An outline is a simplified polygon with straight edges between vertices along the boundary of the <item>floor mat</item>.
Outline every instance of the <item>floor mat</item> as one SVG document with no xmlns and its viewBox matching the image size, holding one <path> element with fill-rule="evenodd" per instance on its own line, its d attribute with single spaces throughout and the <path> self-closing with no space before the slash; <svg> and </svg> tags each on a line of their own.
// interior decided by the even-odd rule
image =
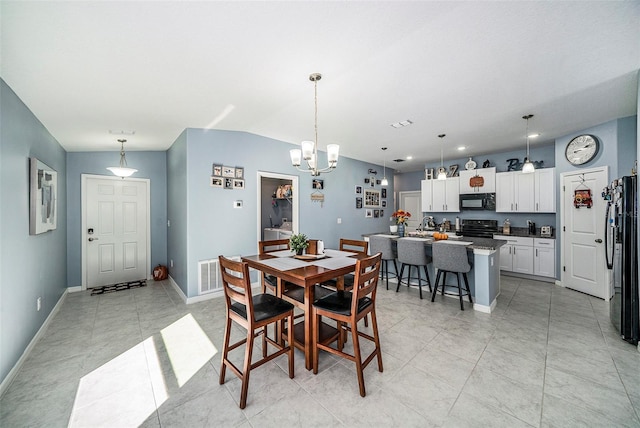
<svg viewBox="0 0 640 428">
<path fill-rule="evenodd" d="M 91 289 L 91 295 L 98 295 L 125 290 L 142 287 L 146 286 L 146 280 L 137 280 L 135 281 L 125 282 L 112 285 L 103 286 L 94 288 Z"/>
</svg>

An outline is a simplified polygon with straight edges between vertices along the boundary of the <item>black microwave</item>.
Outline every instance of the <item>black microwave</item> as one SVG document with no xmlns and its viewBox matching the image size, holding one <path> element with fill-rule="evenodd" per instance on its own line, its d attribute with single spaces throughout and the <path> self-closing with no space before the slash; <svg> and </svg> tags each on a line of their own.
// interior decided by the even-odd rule
<svg viewBox="0 0 640 428">
<path fill-rule="evenodd" d="M 460 210 L 482 210 L 495 211 L 496 205 L 495 193 L 477 193 L 473 194 L 460 194 Z"/>
</svg>

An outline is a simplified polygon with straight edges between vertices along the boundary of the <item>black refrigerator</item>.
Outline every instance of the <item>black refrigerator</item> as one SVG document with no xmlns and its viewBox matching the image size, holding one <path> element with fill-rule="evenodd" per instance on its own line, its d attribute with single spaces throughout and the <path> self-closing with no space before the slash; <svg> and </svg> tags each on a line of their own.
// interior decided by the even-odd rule
<svg viewBox="0 0 640 428">
<path fill-rule="evenodd" d="M 638 267 L 637 220 L 637 176 L 626 176 L 614 181 L 609 187 L 611 196 L 607 218 L 612 233 L 607 234 L 612 242 L 608 243 L 607 255 L 612 254 L 612 260 L 607 260 L 608 267 L 613 270 L 613 295 L 610 301 L 610 317 L 613 324 L 618 330 L 625 341 L 637 345 L 640 333 L 639 312 Z"/>
</svg>

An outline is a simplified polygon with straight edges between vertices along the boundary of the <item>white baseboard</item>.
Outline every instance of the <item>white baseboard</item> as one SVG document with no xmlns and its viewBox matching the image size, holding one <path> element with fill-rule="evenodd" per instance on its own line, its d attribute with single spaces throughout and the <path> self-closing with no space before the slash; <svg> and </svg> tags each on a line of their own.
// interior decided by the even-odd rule
<svg viewBox="0 0 640 428">
<path fill-rule="evenodd" d="M 64 302 L 69 291 L 67 287 L 54 307 L 51 311 L 46 319 L 32 339 L 17 362 L 0 384 L 0 397 L 2 397 L 13 381 L 32 350 L 43 335 L 54 317 L 57 313 Z"/>
<path fill-rule="evenodd" d="M 494 299 L 490 305 L 491 306 L 481 305 L 475 302 L 473 305 L 473 309 L 480 312 L 485 313 L 492 313 L 495 309 L 497 305 L 497 299 Z"/>
<path fill-rule="evenodd" d="M 78 292 L 83 291 L 82 288 L 82 286 L 75 286 L 71 287 L 67 287 L 67 292 L 70 293 Z"/>
<path fill-rule="evenodd" d="M 223 291 L 221 290 L 206 294 L 193 297 L 187 297 L 182 290 L 171 276 L 169 275 L 168 280 L 169 278 L 170 283 L 179 295 L 185 304 L 190 304 L 209 300 L 223 297 L 224 295 Z M 260 287 L 259 283 L 252 283 L 252 289 L 254 290 Z"/>
</svg>

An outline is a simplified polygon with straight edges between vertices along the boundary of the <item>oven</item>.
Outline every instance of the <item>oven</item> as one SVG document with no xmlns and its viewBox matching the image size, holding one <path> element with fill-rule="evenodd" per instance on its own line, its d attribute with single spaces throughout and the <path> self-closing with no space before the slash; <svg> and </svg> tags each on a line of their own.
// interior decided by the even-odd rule
<svg viewBox="0 0 640 428">
<path fill-rule="evenodd" d="M 486 220 L 464 219 L 462 222 L 462 227 L 461 232 L 456 233 L 466 237 L 470 237 L 493 238 L 493 235 L 498 232 L 498 224 L 497 220 Z"/>
</svg>

